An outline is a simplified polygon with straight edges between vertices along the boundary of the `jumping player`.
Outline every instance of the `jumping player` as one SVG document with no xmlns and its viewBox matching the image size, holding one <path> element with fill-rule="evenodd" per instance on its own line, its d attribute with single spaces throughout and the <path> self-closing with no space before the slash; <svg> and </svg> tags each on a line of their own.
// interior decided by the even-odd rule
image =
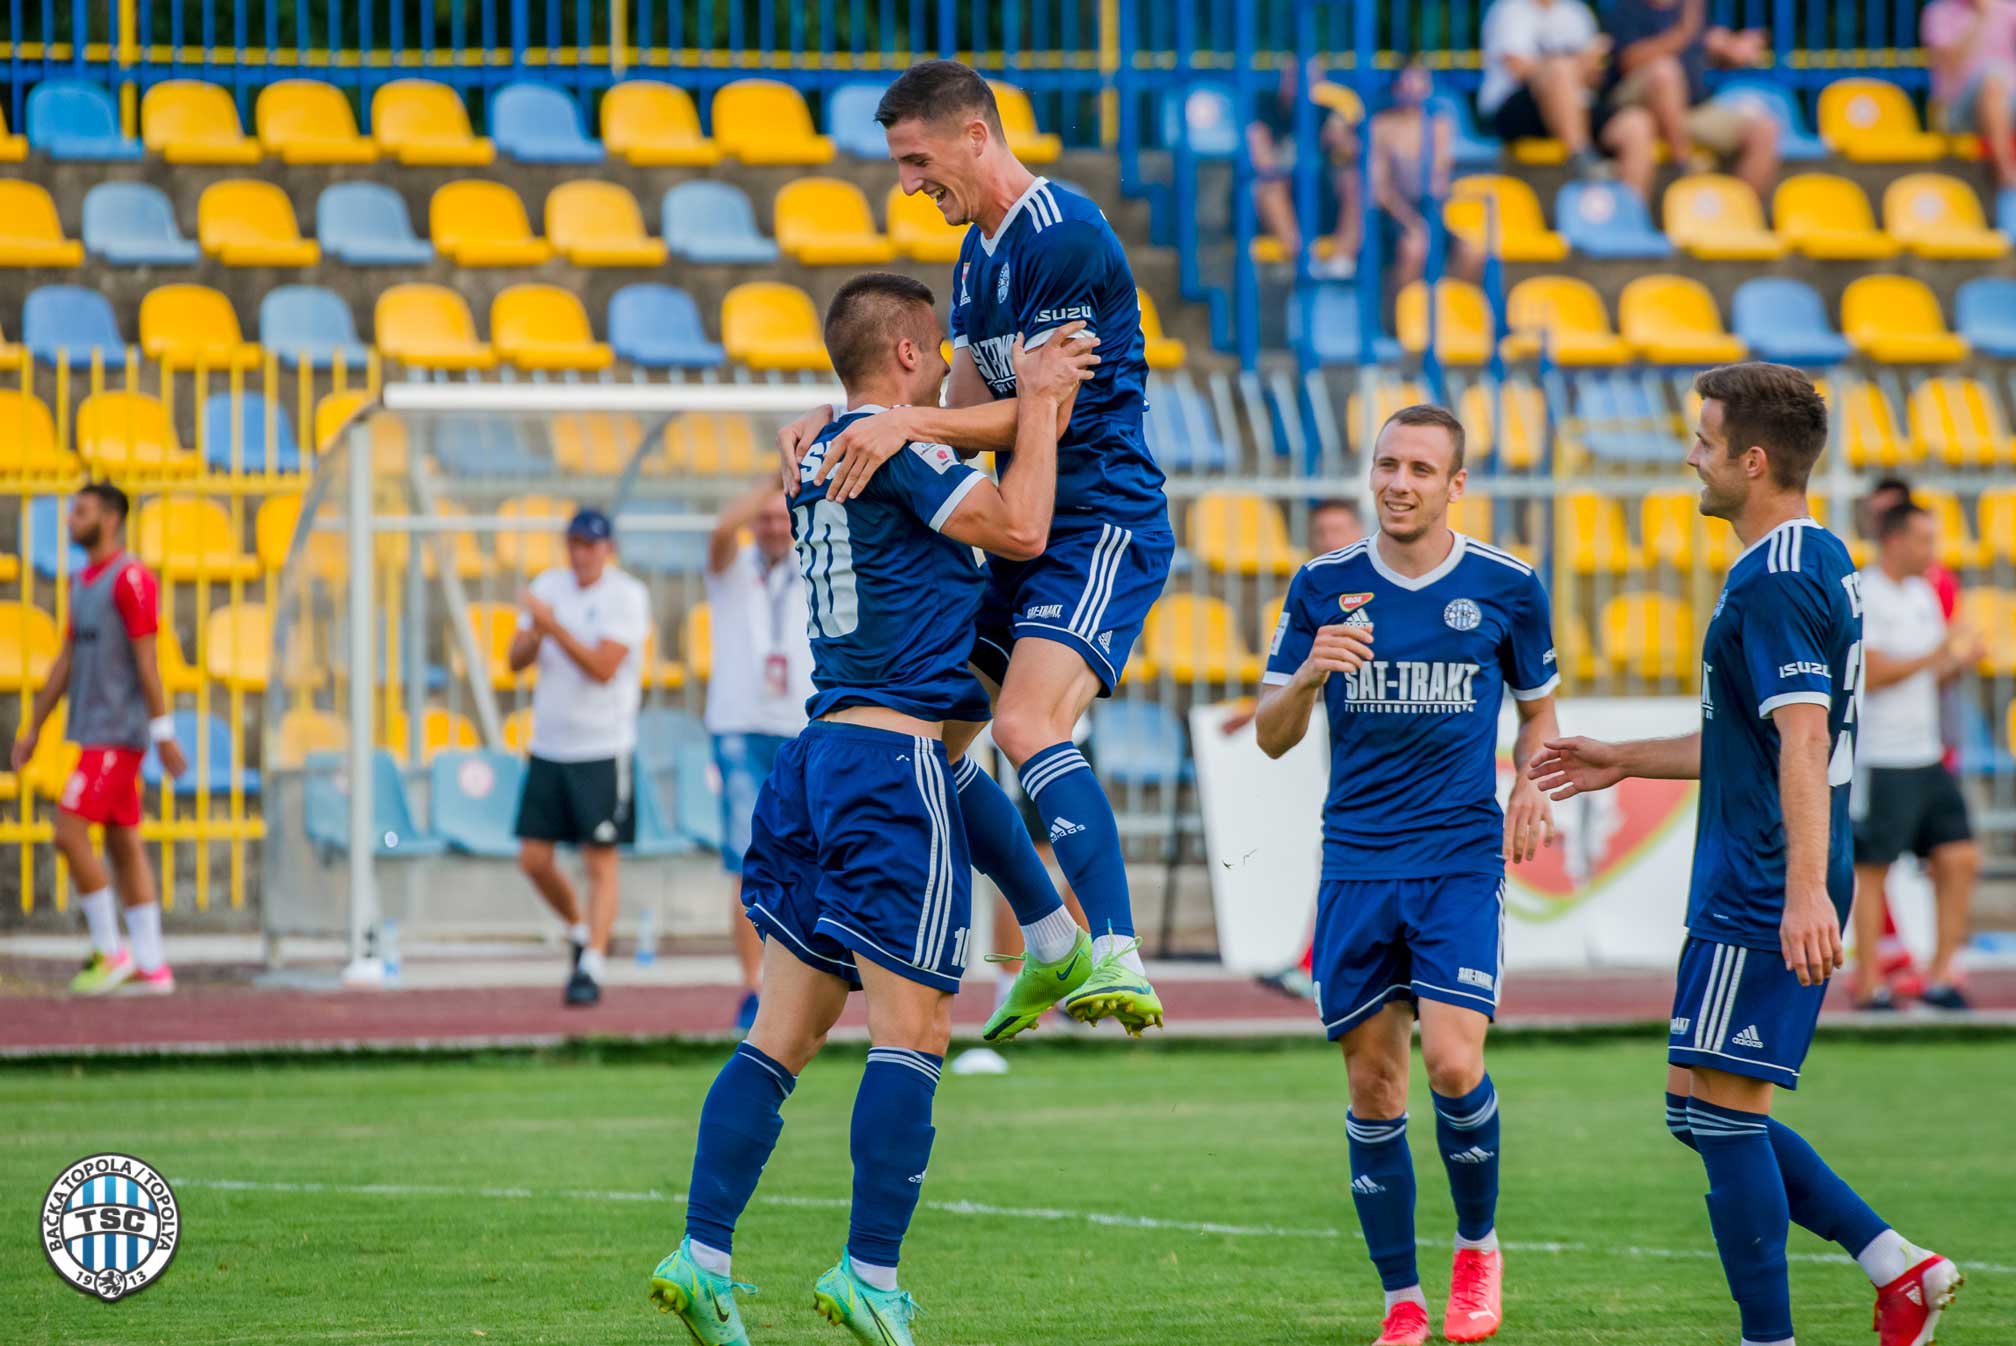
<svg viewBox="0 0 2016 1346">
<path fill-rule="evenodd" d="M 1708 1174 L 1707 1213 L 1748 1346 L 1794 1342 L 1785 1246 L 1790 1220 L 1843 1247 L 1877 1286 L 1875 1324 L 1881 1346 L 1928 1346 L 1963 1277 L 1951 1261 L 1909 1243 L 1883 1221 L 1792 1129 L 1770 1116 L 1774 1088 L 1796 1089 L 1830 976 L 1842 959 L 1841 929 L 1854 894 L 1849 807 L 1863 659 L 1860 581 L 1844 544 L 1810 517 L 1806 483 L 1827 439 L 1826 406 L 1805 375 L 1786 366 L 1750 362 L 1707 371 L 1694 381 L 1702 404 L 1688 463 L 1702 480 L 1701 513 L 1729 521 L 1746 547 L 1731 567 L 1702 644 L 1701 728 L 1681 738 L 1608 743 L 1577 737 L 1547 743 L 1528 768 L 1533 781 L 1559 801 L 1633 777 L 1700 780 L 1696 849 L 1671 1024 L 1665 1115 L 1673 1136 L 1699 1153 Z"/>
<path fill-rule="evenodd" d="M 1001 888 L 1015 910 L 1028 950 L 1021 975 L 983 1032 L 992 1041 L 1015 1036 L 1057 1002 L 1081 1021 L 1117 1017 L 1131 1034 L 1161 1022 L 1163 1010 L 1138 957 L 1126 868 L 1111 804 L 1071 734 L 1094 698 L 1110 695 L 1167 575 L 1173 548 L 1160 472 L 1143 439 L 1145 366 L 1136 287 L 1122 246 L 1095 203 L 1031 173 L 1008 149 L 992 90 L 976 72 L 956 62 L 935 59 L 912 67 L 886 90 L 877 111 L 905 193 L 930 195 L 949 223 L 969 226 L 955 274 L 950 320 L 954 353 L 947 407 L 934 399 L 854 422 L 836 437 L 817 476 L 831 500 L 848 501 L 910 441 L 927 441 L 1002 455 L 1004 481 L 1014 471 L 1016 374 L 1009 353 L 1018 334 L 1035 348 L 1074 320 L 1098 336 L 1104 355 L 1060 439 L 1056 511 L 1046 549 L 1033 560 L 997 557 L 980 617 L 974 665 L 990 689 L 994 740 L 1017 768 L 1091 927 L 1089 947 L 1061 903 L 1010 802 L 994 781 L 963 758 L 969 735 L 948 739 L 975 865 Z M 792 482 L 799 454 L 830 415 L 820 407 L 779 435 Z"/>
<path fill-rule="evenodd" d="M 146 565 L 124 552 L 126 493 L 110 483 L 92 482 L 77 491 L 66 523 L 70 540 L 85 550 L 89 563 L 71 578 L 67 637 L 33 703 L 28 723 L 12 747 L 12 765 L 18 774 L 33 756 L 43 727 L 60 702 L 68 697 L 66 736 L 82 748 L 78 763 L 59 798 L 54 843 L 70 867 L 93 951 L 69 988 L 76 994 L 104 994 L 125 985 L 132 992 L 172 993 L 175 979 L 165 957 L 155 883 L 141 835 L 140 769 L 151 742 L 169 776 L 180 776 L 187 763 L 177 742 L 157 664 L 158 584 Z M 131 948 L 122 948 L 110 885 L 117 879 Z M 89 829 L 102 824 L 112 875 L 92 847 Z"/>
<path fill-rule="evenodd" d="M 746 1340 L 729 1271 L 732 1233 L 782 1129 L 780 1108 L 855 989 L 866 990 L 871 1046 L 852 1117 L 853 1205 L 846 1254 L 815 1284 L 815 1307 L 868 1346 L 910 1346 L 915 1303 L 897 1285 L 898 1254 L 929 1163 L 933 1095 L 950 1035 L 950 1003 L 965 970 L 970 922 L 970 865 L 965 831 L 952 803 L 944 736 L 953 722 L 983 722 L 988 702 L 968 664 L 985 573 L 972 548 L 1021 559 L 1039 555 L 1051 528 L 1058 429 L 1096 359 L 1074 326 L 1036 352 L 1015 344 L 1018 469 L 998 487 L 943 445 L 917 442 L 843 503 L 814 478 L 835 435 L 888 406 L 935 401 L 947 369 L 931 290 L 909 277 L 869 273 L 844 284 L 826 316 L 825 338 L 849 406 L 807 453 L 792 518 L 796 552 L 808 585 L 815 688 L 804 733 L 781 748 L 757 801 L 741 891 L 747 913 L 765 939 L 759 1009 L 748 1036 L 718 1075 L 701 1110 L 684 1242 L 652 1274 L 650 1297 L 664 1310 L 678 1313 L 701 1346 L 741 1346 Z"/>
<path fill-rule="evenodd" d="M 1522 770 L 1503 812 L 1496 800 L 1501 695 L 1512 695 L 1520 721 L 1513 756 L 1518 767 L 1556 730 L 1553 692 L 1558 682 L 1547 595 L 1533 569 L 1509 554 L 1450 530 L 1446 512 L 1464 489 L 1464 430 L 1447 409 L 1418 404 L 1390 416 L 1374 444 L 1371 487 L 1380 527 L 1372 537 L 1313 559 L 1294 578 L 1272 644 L 1256 719 L 1257 742 L 1275 758 L 1303 739 L 1319 696 L 1327 709 L 1332 761 L 1312 969 L 1325 1030 L 1343 1049 L 1351 1094 L 1347 1124 L 1353 1199 L 1387 1299 L 1379 1346 L 1420 1346 L 1430 1327 L 1416 1260 L 1413 1165 L 1406 1138 L 1410 1044 L 1416 1016 L 1436 1115 L 1436 1134 L 1458 1218 L 1445 1324 L 1449 1341 L 1479 1341 L 1498 1331 L 1503 1267 L 1494 1223 L 1499 1169 L 1499 1101 L 1484 1064 L 1484 1041 L 1501 992 L 1505 864 L 1526 859 L 1551 840 L 1551 808 Z"/>
</svg>

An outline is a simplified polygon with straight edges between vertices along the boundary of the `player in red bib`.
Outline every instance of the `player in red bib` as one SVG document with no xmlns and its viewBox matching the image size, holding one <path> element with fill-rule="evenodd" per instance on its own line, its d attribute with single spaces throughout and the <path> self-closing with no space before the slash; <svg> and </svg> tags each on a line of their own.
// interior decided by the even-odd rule
<svg viewBox="0 0 2016 1346">
<path fill-rule="evenodd" d="M 67 636 L 12 753 L 13 769 L 21 772 L 35 751 L 42 728 L 60 701 L 69 698 L 67 737 L 81 747 L 80 757 L 59 801 L 54 840 L 75 881 L 92 945 L 91 955 L 70 985 L 75 994 L 104 994 L 125 985 L 142 992 L 167 993 L 174 989 L 173 974 L 165 960 L 155 883 L 141 838 L 140 770 L 150 743 L 157 748 L 163 768 L 171 777 L 181 775 L 187 761 L 175 738 L 157 662 L 158 584 L 150 570 L 123 549 L 128 497 L 110 483 L 90 483 L 77 493 L 68 518 L 69 537 L 89 556 L 86 567 L 72 576 Z M 121 946 L 107 866 L 91 846 L 90 826 L 103 825 L 106 851 L 124 903 L 130 950 Z"/>
</svg>

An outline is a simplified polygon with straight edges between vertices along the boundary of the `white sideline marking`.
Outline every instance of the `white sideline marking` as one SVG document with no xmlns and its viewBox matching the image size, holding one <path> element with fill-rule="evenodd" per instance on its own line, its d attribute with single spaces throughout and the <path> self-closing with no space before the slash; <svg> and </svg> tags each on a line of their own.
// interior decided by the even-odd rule
<svg viewBox="0 0 2016 1346">
<path fill-rule="evenodd" d="M 331 1184 L 308 1182 L 280 1182 L 174 1177 L 174 1186 L 221 1191 L 366 1196 L 573 1200 L 599 1202 L 684 1202 L 687 1194 L 652 1189 L 625 1191 L 507 1187 L 465 1187 L 389 1184 Z M 1302 1228 L 1164 1219 L 1155 1217 L 1051 1208 L 1007 1207 L 967 1201 L 924 1201 L 923 1207 L 947 1214 L 1053 1222 L 1079 1222 L 1099 1226 L 1244 1237 L 1331 1240 L 1356 1236 L 1338 1228 Z M 1590 1253 L 1659 1259 L 1720 1260 L 1713 1248 L 1674 1249 L 1636 1246 L 1599 1246 L 1578 1242 L 1550 1241 L 1503 1241 L 1506 1251 L 1554 1255 Z M 756 1194 L 756 1205 L 843 1210 L 852 1204 L 848 1198 Z M 1854 1259 L 1839 1253 L 1787 1252 L 1793 1262 L 1854 1265 Z M 2016 1274 L 2016 1266 L 1964 1261 L 1961 1268 L 1968 1273 Z M 1444 1248 L 1448 1240 L 1419 1239 L 1420 1247 Z"/>
</svg>

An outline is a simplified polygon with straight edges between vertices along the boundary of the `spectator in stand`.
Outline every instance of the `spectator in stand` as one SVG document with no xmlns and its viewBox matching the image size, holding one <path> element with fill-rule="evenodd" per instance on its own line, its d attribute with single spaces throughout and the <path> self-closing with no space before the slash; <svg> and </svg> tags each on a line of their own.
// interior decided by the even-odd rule
<svg viewBox="0 0 2016 1346">
<path fill-rule="evenodd" d="M 1731 171 L 1767 200 L 1780 168 L 1778 122 L 1765 110 L 1706 101 L 1705 68 L 1743 69 L 1757 66 L 1769 52 L 1766 33 L 1706 26 L 1706 0 L 1612 0 L 1604 25 L 1614 49 L 1614 81 L 1608 99 L 1615 110 L 1642 108 L 1651 115 L 1658 135 L 1666 141 L 1674 164 L 1686 169 L 1697 145 L 1720 160 L 1733 160 Z"/>
<path fill-rule="evenodd" d="M 1980 857 L 1957 780 L 1945 764 L 1940 724 L 1940 688 L 1981 657 L 1980 640 L 1964 629 L 1950 628 L 1927 574 L 1938 544 L 1936 522 L 1925 509 L 1908 501 L 1891 507 L 1878 519 L 1878 560 L 1861 574 L 1865 659 L 1852 805 L 1857 892 L 1854 920 L 1857 954 L 1854 987 L 1859 1008 L 1892 1009 L 1895 1001 L 1880 972 L 1885 883 L 1890 867 L 1906 852 L 1926 860 L 1935 892 L 1938 938 L 1923 1001 L 1938 1008 L 1962 1010 L 1968 1006 L 1958 987 L 1954 959 L 1965 940 Z"/>
<path fill-rule="evenodd" d="M 1296 66 L 1291 62 L 1283 70 L 1279 91 L 1272 97 L 1262 95 L 1256 119 L 1247 128 L 1248 145 L 1255 176 L 1255 205 L 1261 228 L 1279 242 L 1291 260 L 1301 245 L 1302 230 L 1296 211 L 1293 180 L 1297 87 Z M 1343 279 L 1354 273 L 1361 236 L 1357 165 L 1359 146 L 1356 129 L 1342 113 L 1319 106 L 1315 109 L 1319 148 L 1329 171 L 1321 180 L 1329 198 L 1318 205 L 1320 211 L 1337 210 L 1329 255 L 1312 257 L 1312 268 L 1318 275 Z M 1312 63 L 1310 70 L 1312 88 L 1323 83 L 1323 71 Z"/>
<path fill-rule="evenodd" d="M 1572 170 L 1587 177 L 1599 171 L 1602 149 L 1615 157 L 1618 178 L 1648 200 L 1652 184 L 1655 129 L 1650 114 L 1641 108 L 1616 108 L 1595 96 L 1608 74 L 1611 44 L 1598 28 L 1596 16 L 1582 0 L 1495 0 L 1483 22 L 1484 73 L 1477 100 L 1479 113 L 1506 141 L 1552 137 L 1565 144 Z"/>
<path fill-rule="evenodd" d="M 1312 554 L 1320 555 L 1349 546 L 1366 536 L 1358 506 L 1348 499 L 1330 498 L 1318 502 L 1311 508 L 1308 524 L 1309 547 Z"/>
<path fill-rule="evenodd" d="M 1932 100 L 1943 108 L 1947 132 L 1979 135 L 1994 166 L 2000 188 L 2016 187 L 2016 0 L 1932 0 L 1921 14 L 1921 39 L 1930 62 Z"/>
<path fill-rule="evenodd" d="M 755 801 L 780 748 L 805 728 L 805 704 L 813 694 L 805 580 L 796 563 L 790 517 L 784 497 L 774 482 L 764 482 L 723 509 L 710 536 L 705 588 L 712 615 L 712 667 L 705 717 L 721 779 L 723 830 L 721 861 L 735 882 L 734 937 L 744 986 L 736 1023 L 745 1033 L 755 1020 L 763 941 L 742 912 L 739 894 Z"/>
<path fill-rule="evenodd" d="M 1429 118 L 1424 107 L 1433 90 L 1432 76 L 1417 54 L 1410 57 L 1393 78 L 1390 105 L 1372 118 L 1369 127 L 1371 193 L 1381 212 L 1382 252 L 1391 262 L 1392 283 L 1398 287 L 1423 275 L 1428 249 L 1428 214 L 1447 197 L 1451 173 L 1453 128 L 1446 116 Z M 1473 279 L 1481 272 L 1482 257 L 1454 234 L 1446 236 L 1446 273 Z"/>
</svg>

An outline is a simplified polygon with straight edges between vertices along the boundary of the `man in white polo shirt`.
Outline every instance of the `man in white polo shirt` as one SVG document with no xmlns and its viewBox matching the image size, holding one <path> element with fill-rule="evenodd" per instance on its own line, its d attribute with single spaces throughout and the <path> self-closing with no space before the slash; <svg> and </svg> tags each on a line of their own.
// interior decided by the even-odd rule
<svg viewBox="0 0 2016 1346">
<path fill-rule="evenodd" d="M 650 627 L 649 597 L 643 584 L 611 563 L 613 530 L 608 515 L 591 508 L 578 511 L 566 529 L 568 564 L 537 575 L 521 598 L 520 624 L 508 653 L 512 671 L 537 666 L 530 758 L 514 828 L 521 841 L 520 868 L 568 927 L 574 965 L 563 999 L 569 1007 L 598 1004 L 609 940 L 618 910 L 616 846 L 634 841 L 632 764 L 641 694 L 640 663 Z M 562 844 L 578 846 L 589 885 L 589 916 L 585 922 L 573 887 L 556 862 L 555 847 Z"/>
<path fill-rule="evenodd" d="M 795 560 L 791 522 L 784 496 L 775 483 L 766 481 L 722 510 L 710 537 L 705 588 L 712 615 L 712 666 L 705 717 L 721 779 L 723 825 L 722 862 L 736 884 L 737 903 L 732 921 L 743 981 L 736 1025 L 745 1032 L 755 1020 L 763 941 L 742 913 L 738 894 L 755 801 L 779 749 L 806 726 L 805 705 L 813 692 L 805 581 Z M 745 528 L 752 540 L 740 541 Z"/>
<path fill-rule="evenodd" d="M 1980 855 L 1958 783 L 1945 765 L 1940 712 L 1941 686 L 1981 657 L 1978 641 L 1967 633 L 1949 631 L 1938 595 L 1926 577 L 1938 545 L 1937 524 L 1927 510 L 1908 501 L 1889 508 L 1877 521 L 1878 562 L 1861 573 L 1865 659 L 1852 806 L 1857 895 L 1853 916 L 1856 951 L 1854 990 L 1860 1008 L 1891 1009 L 1891 992 L 1881 979 L 1877 952 L 1883 929 L 1883 889 L 1890 866 L 1906 852 L 1926 859 L 1937 905 L 1937 943 L 1923 1000 L 1934 1007 L 1959 1010 L 1968 1006 L 1958 987 L 1953 960 L 1965 940 Z"/>
</svg>

